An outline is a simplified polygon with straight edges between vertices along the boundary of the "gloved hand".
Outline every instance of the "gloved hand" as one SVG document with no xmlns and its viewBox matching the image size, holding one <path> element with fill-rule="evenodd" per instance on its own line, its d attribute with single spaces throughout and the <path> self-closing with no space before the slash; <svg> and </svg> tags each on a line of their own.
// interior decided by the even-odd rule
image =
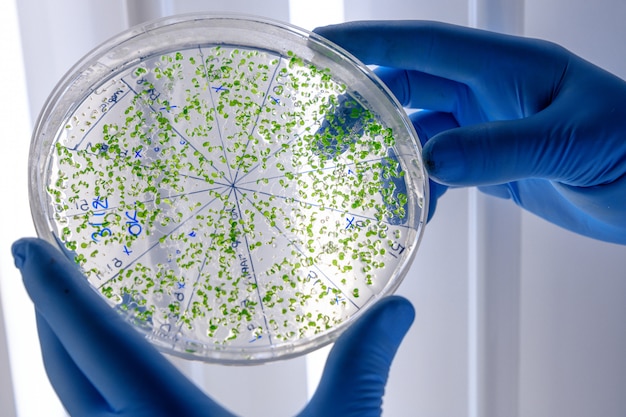
<svg viewBox="0 0 626 417">
<path fill-rule="evenodd" d="M 441 184 L 452 186 L 478 186 L 487 193 L 514 200 L 518 205 L 554 223 L 577 233 L 612 242 L 626 244 L 626 82 L 552 43 L 437 23 L 417 21 L 372 21 L 343 24 L 315 29 L 317 33 L 345 48 L 365 63 L 383 66 L 378 73 L 405 107 L 431 110 L 417 113 L 413 120 L 419 134 L 428 140 L 423 149 L 423 158 L 431 178 Z M 444 190 L 435 188 L 434 199 Z"/>
<path fill-rule="evenodd" d="M 12 250 L 16 265 L 21 271 L 26 288 L 35 305 L 39 335 L 45 367 L 50 380 L 62 402 L 72 416 L 218 417 L 234 416 L 204 394 L 131 327 L 93 291 L 76 266 L 51 245 L 40 239 L 21 239 L 14 244 Z M 303 417 L 326 416 L 379 416 L 381 412 L 381 401 L 390 365 L 398 346 L 413 320 L 414 312 L 409 302 L 401 297 L 389 297 L 377 304 L 339 338 L 331 352 L 321 383 L 315 396 L 299 415 Z"/>
</svg>

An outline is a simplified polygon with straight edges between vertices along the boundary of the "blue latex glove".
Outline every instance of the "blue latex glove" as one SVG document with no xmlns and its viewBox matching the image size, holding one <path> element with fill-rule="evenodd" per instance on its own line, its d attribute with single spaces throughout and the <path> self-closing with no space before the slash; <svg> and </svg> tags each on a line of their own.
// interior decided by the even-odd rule
<svg viewBox="0 0 626 417">
<path fill-rule="evenodd" d="M 186 378 L 137 332 L 124 322 L 118 314 L 93 290 L 75 265 L 48 243 L 37 239 L 22 239 L 14 244 L 12 249 L 16 265 L 21 271 L 25 286 L 36 308 L 38 329 L 45 367 L 50 380 L 65 407 L 72 416 L 181 417 L 229 417 L 233 415 L 211 399 Z M 325 416 L 380 416 L 382 398 L 390 364 L 404 335 L 412 323 L 414 312 L 409 302 L 401 297 L 389 297 L 378 303 L 340 337 L 331 351 L 321 383 L 314 397 L 299 415 L 303 417 Z"/>
<path fill-rule="evenodd" d="M 514 200 L 518 205 L 552 222 L 577 233 L 612 242 L 626 244 L 626 82 L 552 43 L 431 22 L 413 21 L 369 21 L 318 28 L 316 32 L 348 50 L 365 63 L 384 66 L 378 73 L 405 107 L 431 110 L 412 117 L 418 133 L 428 140 L 423 149 L 424 162 L 432 178 L 439 183 L 451 186 L 478 186 L 487 193 Z M 434 200 L 443 193 L 443 188 L 435 189 Z"/>
</svg>

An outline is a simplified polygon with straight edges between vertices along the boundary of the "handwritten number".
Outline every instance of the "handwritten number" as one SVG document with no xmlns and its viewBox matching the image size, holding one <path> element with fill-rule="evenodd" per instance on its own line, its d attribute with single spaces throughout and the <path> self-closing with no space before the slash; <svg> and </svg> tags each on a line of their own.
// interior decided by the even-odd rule
<svg viewBox="0 0 626 417">
<path fill-rule="evenodd" d="M 96 232 L 92 233 L 91 237 L 93 241 L 98 242 L 99 242 L 99 238 L 98 240 L 97 237 L 102 237 L 102 238 L 113 235 L 112 234 L 112 231 L 108 228 L 104 228 Z"/>
</svg>

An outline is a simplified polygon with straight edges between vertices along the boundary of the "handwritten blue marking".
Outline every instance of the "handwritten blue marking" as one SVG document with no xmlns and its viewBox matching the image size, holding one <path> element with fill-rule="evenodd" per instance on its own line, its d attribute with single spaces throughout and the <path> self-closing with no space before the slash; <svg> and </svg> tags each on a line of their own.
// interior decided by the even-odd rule
<svg viewBox="0 0 626 417">
<path fill-rule="evenodd" d="M 167 101 L 163 103 L 166 105 L 162 107 L 158 110 L 164 110 L 168 113 L 170 113 L 170 110 L 173 109 L 177 108 L 177 106 L 175 105 L 169 105 L 169 101 L 168 103 Z"/>
<path fill-rule="evenodd" d="M 106 197 L 103 198 L 99 196 L 97 196 L 93 199 L 92 206 L 95 209 L 101 208 L 103 209 L 107 209 L 108 207 L 108 201 Z"/>
<path fill-rule="evenodd" d="M 138 236 L 142 233 L 142 227 L 137 218 L 137 210 L 134 210 L 134 213 L 131 215 L 129 211 L 126 211 L 125 214 L 128 220 L 126 223 L 128 227 L 127 229 L 129 233 L 133 236 L 137 237 Z"/>
</svg>

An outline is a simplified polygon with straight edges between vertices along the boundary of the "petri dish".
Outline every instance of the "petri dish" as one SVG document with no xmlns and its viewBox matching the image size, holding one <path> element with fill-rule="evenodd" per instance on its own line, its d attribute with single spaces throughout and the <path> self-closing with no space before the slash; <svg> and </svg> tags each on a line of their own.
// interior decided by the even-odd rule
<svg viewBox="0 0 626 417">
<path fill-rule="evenodd" d="M 428 190 L 418 137 L 402 108 L 371 70 L 334 44 L 310 32 L 279 22 L 249 16 L 197 14 L 170 17 L 128 30 L 96 48 L 73 67 L 52 92 L 36 123 L 29 157 L 31 210 L 38 235 L 54 243 L 81 268 L 94 290 L 161 351 L 186 358 L 230 364 L 255 364 L 300 355 L 333 341 L 371 305 L 397 288 L 414 258 L 426 222 Z"/>
</svg>

